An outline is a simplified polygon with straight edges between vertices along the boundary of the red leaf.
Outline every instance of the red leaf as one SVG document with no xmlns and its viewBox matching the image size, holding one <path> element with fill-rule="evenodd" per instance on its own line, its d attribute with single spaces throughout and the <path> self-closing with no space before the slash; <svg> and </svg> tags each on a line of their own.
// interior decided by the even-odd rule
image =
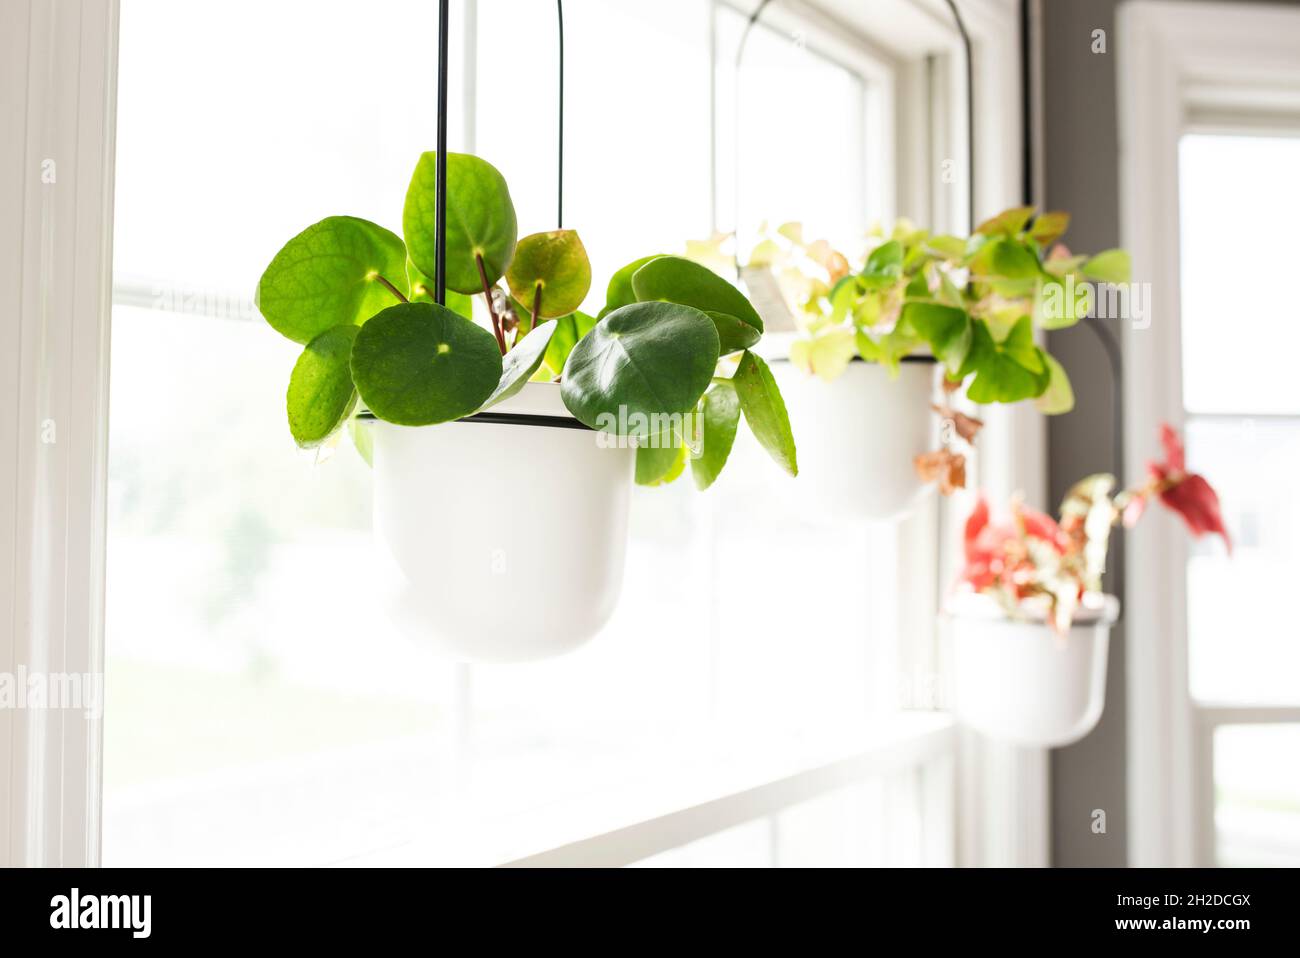
<svg viewBox="0 0 1300 958">
<path fill-rule="evenodd" d="M 1169 508 L 1181 516 L 1194 536 L 1199 537 L 1206 534 L 1217 534 L 1222 536 L 1229 552 L 1231 552 L 1231 541 L 1222 518 L 1219 499 L 1216 492 L 1202 476 L 1188 473 L 1160 493 L 1160 499 Z M 1181 456 L 1181 447 L 1177 450 Z"/>
<path fill-rule="evenodd" d="M 1185 456 L 1183 443 L 1175 430 L 1168 423 L 1162 423 L 1160 429 L 1160 440 L 1165 452 L 1166 459 L 1164 466 L 1166 470 L 1178 473 L 1185 471 Z"/>
</svg>

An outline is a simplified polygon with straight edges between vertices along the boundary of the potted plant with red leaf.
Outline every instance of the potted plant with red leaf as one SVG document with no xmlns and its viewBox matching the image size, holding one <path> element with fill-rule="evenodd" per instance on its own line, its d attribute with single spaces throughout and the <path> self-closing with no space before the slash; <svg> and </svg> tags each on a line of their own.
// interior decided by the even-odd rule
<svg viewBox="0 0 1300 958">
<path fill-rule="evenodd" d="M 1145 483 L 1112 496 L 1115 479 L 1106 473 L 1087 477 L 1071 488 L 1062 503 L 1059 520 L 1013 501 L 1008 521 L 992 522 L 987 502 L 981 497 L 965 526 L 965 561 L 960 590 L 950 598 L 946 615 L 952 642 L 952 710 L 966 724 L 991 737 L 1025 746 L 1054 747 L 1072 743 L 1090 732 L 1103 713 L 1109 632 L 1118 616 L 1118 601 L 1100 590 L 1110 535 L 1115 524 L 1134 525 L 1148 502 L 1155 498 L 1183 518 L 1194 537 L 1217 533 L 1231 549 L 1217 494 L 1204 477 L 1186 471 L 1182 443 L 1167 424 L 1160 430 L 1166 461 L 1149 465 Z"/>
</svg>

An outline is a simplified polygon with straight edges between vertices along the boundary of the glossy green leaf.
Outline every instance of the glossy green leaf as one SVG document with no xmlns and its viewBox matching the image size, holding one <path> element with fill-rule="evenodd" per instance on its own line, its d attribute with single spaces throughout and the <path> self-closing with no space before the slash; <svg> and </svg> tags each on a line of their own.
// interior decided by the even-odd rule
<svg viewBox="0 0 1300 958">
<path fill-rule="evenodd" d="M 955 262 L 964 259 L 966 252 L 966 241 L 962 238 L 950 235 L 929 236 L 925 242 L 925 247 L 939 255 L 942 259 Z"/>
<path fill-rule="evenodd" d="M 575 230 L 556 230 L 528 235 L 519 241 L 506 275 L 512 295 L 527 308 L 530 314 L 538 312 L 542 320 L 560 317 L 571 313 L 581 305 L 591 286 L 591 266 L 584 247 Z M 540 311 L 535 307 L 540 286 Z"/>
<path fill-rule="evenodd" d="M 856 275 L 848 275 L 843 277 L 833 285 L 827 298 L 831 307 L 829 322 L 833 324 L 839 324 L 846 318 L 853 309 L 856 301 L 861 292 Z"/>
<path fill-rule="evenodd" d="M 545 368 L 550 371 L 552 379 L 560 376 L 570 353 L 574 347 L 596 324 L 597 319 L 581 312 L 576 312 L 568 316 L 555 320 L 556 329 L 548 346 L 544 362 Z"/>
<path fill-rule="evenodd" d="M 516 215 L 506 182 L 497 169 L 480 158 L 465 154 L 447 153 L 447 235 L 446 282 L 448 289 L 467 294 L 482 292 L 483 284 L 477 260 L 481 257 L 488 285 L 496 284 L 510 264 L 517 236 Z M 403 213 L 403 231 L 411 259 L 426 276 L 436 276 L 436 153 L 426 152 L 421 155 L 409 185 Z"/>
<path fill-rule="evenodd" d="M 570 352 L 562 375 L 562 397 L 568 410 L 583 423 L 595 429 L 627 435 L 648 436 L 652 432 L 650 416 L 691 412 L 711 381 L 719 355 L 719 340 L 715 325 L 703 311 L 687 306 L 660 301 L 626 305 L 604 316 Z"/>
<path fill-rule="evenodd" d="M 720 355 L 725 356 L 753 346 L 761 339 L 761 331 L 733 316 L 713 311 L 706 311 L 707 315 L 713 320 L 719 336 L 720 344 Z"/>
<path fill-rule="evenodd" d="M 642 302 L 663 301 L 692 307 L 705 312 L 716 312 L 735 317 L 759 331 L 763 330 L 762 319 L 749 301 L 736 287 L 704 266 L 686 259 L 674 256 L 661 256 L 651 260 L 634 273 L 632 283 L 637 299 Z"/>
<path fill-rule="evenodd" d="M 865 361 L 879 363 L 887 368 L 892 378 L 897 376 L 902 359 L 926 345 L 925 341 L 907 326 L 901 323 L 892 330 L 882 335 L 873 335 L 865 330 L 859 330 L 854 339 L 859 353 Z"/>
<path fill-rule="evenodd" d="M 678 430 L 670 426 L 657 436 L 643 438 L 637 446 L 635 469 L 635 482 L 640 485 L 655 485 L 673 469 L 685 451 L 683 440 Z"/>
<path fill-rule="evenodd" d="M 360 327 L 350 324 L 336 326 L 317 335 L 303 350 L 292 371 L 286 399 L 287 413 L 291 432 L 298 445 L 306 448 L 318 445 L 330 436 L 347 420 L 356 402 L 356 393 L 350 373 L 350 360 L 353 343 Z"/>
<path fill-rule="evenodd" d="M 433 291 L 434 283 L 432 279 L 424 275 L 408 257 L 406 265 L 406 271 L 410 302 L 426 302 L 431 303 L 435 301 Z M 473 319 L 473 301 L 471 296 L 448 289 L 445 292 L 445 304 L 448 308 L 467 319 Z"/>
<path fill-rule="evenodd" d="M 692 475 L 698 489 L 703 490 L 710 487 L 724 468 L 734 443 L 741 411 L 738 395 L 731 382 L 720 382 L 707 392 L 701 404 L 702 424 L 702 447 L 696 457 L 691 460 Z"/>
<path fill-rule="evenodd" d="M 305 344 L 321 333 L 339 324 L 361 324 L 381 310 L 400 301 L 379 280 L 380 275 L 405 295 L 408 289 L 405 273 L 406 253 L 400 238 L 376 224 L 350 216 L 332 216 L 314 224 L 295 236 L 278 252 L 262 276 L 256 292 L 257 305 L 271 327 L 293 341 Z"/>
<path fill-rule="evenodd" d="M 878 289 L 894 283 L 902 277 L 904 253 L 903 244 L 897 240 L 891 240 L 876 247 L 869 255 L 859 275 L 860 280 L 870 289 Z"/>
<path fill-rule="evenodd" d="M 1013 402 L 1041 395 L 1047 387 L 1050 376 L 1043 351 L 1034 344 L 1031 318 L 1025 315 L 1014 327 L 1003 342 L 995 342 L 986 322 L 977 319 L 972 322 L 972 345 L 966 363 L 961 372 L 962 377 L 974 373 L 975 377 L 967 391 L 967 396 L 976 403 Z"/>
<path fill-rule="evenodd" d="M 988 236 L 1003 235 L 1016 235 L 1024 229 L 1034 211 L 1034 206 L 1022 206 L 1006 210 L 980 224 L 974 231 L 977 234 Z"/>
<path fill-rule="evenodd" d="M 352 377 L 365 404 L 377 417 L 401 425 L 425 425 L 457 419 L 476 412 L 497 387 L 502 375 L 502 359 L 493 334 L 437 304 L 413 303 L 388 308 L 362 327 L 352 348 Z"/>
<path fill-rule="evenodd" d="M 1095 255 L 1083 264 L 1082 271 L 1087 278 L 1100 282 L 1115 284 L 1125 284 L 1131 282 L 1131 260 L 1127 251 L 1120 249 L 1111 249 Z"/>
<path fill-rule="evenodd" d="M 982 278 L 997 278 L 1009 280 L 1034 280 L 1039 274 L 1039 263 L 1036 257 L 1019 241 L 1007 237 L 986 243 L 972 259 L 970 265 L 973 274 Z"/>
<path fill-rule="evenodd" d="M 501 376 L 497 386 L 480 408 L 487 409 L 518 393 L 542 365 L 550 343 L 557 329 L 556 322 L 544 322 L 541 326 L 531 331 L 514 345 L 503 359 Z"/>
<path fill-rule="evenodd" d="M 955 307 L 932 303 L 913 303 L 904 304 L 900 323 L 914 331 L 929 344 L 933 355 L 944 364 L 949 374 L 954 375 L 962 368 L 971 346 L 972 339 L 971 320 L 965 311 Z"/>
<path fill-rule="evenodd" d="M 807 374 L 814 375 L 827 382 L 833 381 L 839 377 L 857 352 L 857 347 L 854 332 L 843 327 L 831 327 L 810 338 L 797 338 L 790 344 L 790 361 Z"/>
<path fill-rule="evenodd" d="M 643 266 L 655 259 L 659 258 L 661 254 L 655 254 L 632 261 L 614 273 L 607 286 L 605 305 L 597 318 L 602 318 L 605 314 L 623 306 L 636 302 L 637 298 L 632 283 L 632 277 Z"/>
<path fill-rule="evenodd" d="M 679 444 L 675 449 L 653 450 L 655 457 L 653 469 L 657 474 L 652 478 L 643 479 L 641 470 L 642 464 L 642 453 L 651 451 L 638 449 L 636 483 L 648 486 L 660 486 L 669 484 L 675 481 L 683 474 L 687 460 L 689 456 L 687 447 L 683 444 Z M 659 471 L 660 458 L 664 453 L 668 453 L 667 468 Z"/>
<path fill-rule="evenodd" d="M 1044 249 L 1058 240 L 1067 231 L 1070 221 L 1070 213 L 1057 211 L 1043 213 L 1036 218 L 1029 232 L 1030 237 Z"/>
<path fill-rule="evenodd" d="M 1033 316 L 1035 325 L 1040 328 L 1050 330 L 1070 327 L 1089 313 L 1092 301 L 1092 288 L 1088 283 L 1075 280 L 1074 276 L 1068 276 L 1063 280 L 1040 278 L 1036 285 Z"/>
<path fill-rule="evenodd" d="M 731 381 L 736 391 L 741 409 L 754 436 L 776 462 L 791 476 L 797 475 L 796 448 L 784 401 L 768 365 L 752 352 L 746 350 Z"/>
<path fill-rule="evenodd" d="M 1067 373 L 1058 361 L 1045 351 L 1043 357 L 1049 370 L 1049 383 L 1044 393 L 1035 400 L 1036 407 L 1046 415 L 1056 415 L 1068 412 L 1074 408 L 1074 394 Z"/>
</svg>

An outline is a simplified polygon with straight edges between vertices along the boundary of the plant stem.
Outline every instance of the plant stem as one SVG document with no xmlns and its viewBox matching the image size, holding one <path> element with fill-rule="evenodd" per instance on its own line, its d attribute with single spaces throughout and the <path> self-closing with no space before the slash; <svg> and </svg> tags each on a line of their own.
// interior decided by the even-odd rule
<svg viewBox="0 0 1300 958">
<path fill-rule="evenodd" d="M 404 295 L 388 280 L 382 274 L 376 274 L 374 279 L 390 291 L 401 303 L 405 303 L 409 302 L 408 298 Z"/>
<path fill-rule="evenodd" d="M 541 320 L 540 313 L 542 298 L 543 286 L 541 282 L 535 284 L 535 291 L 530 326 L 530 332 L 539 327 Z"/>
<path fill-rule="evenodd" d="M 488 281 L 484 263 L 481 254 L 476 254 L 475 258 L 495 336 L 502 356 L 506 355 L 507 348 L 499 319 L 497 315 L 493 301 L 491 285 Z"/>
</svg>

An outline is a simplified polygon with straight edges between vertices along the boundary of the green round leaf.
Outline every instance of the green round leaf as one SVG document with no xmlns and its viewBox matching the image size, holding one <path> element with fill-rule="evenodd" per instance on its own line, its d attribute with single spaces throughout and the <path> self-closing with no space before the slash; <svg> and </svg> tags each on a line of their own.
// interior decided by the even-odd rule
<svg viewBox="0 0 1300 958">
<path fill-rule="evenodd" d="M 499 383 L 503 363 L 493 335 L 446 308 L 435 304 L 414 303 L 389 307 L 362 327 L 353 345 L 351 365 L 353 379 L 366 406 L 380 419 L 402 425 L 425 425 L 457 419 L 475 413 Z"/>
<path fill-rule="evenodd" d="M 635 482 L 640 485 L 657 486 L 670 484 L 680 477 L 684 471 L 688 455 L 688 449 L 683 443 L 674 448 L 658 449 L 637 448 Z"/>
<path fill-rule="evenodd" d="M 1070 411 L 1074 406 L 1074 396 L 1071 383 L 1066 372 L 1059 361 L 1044 351 L 1043 356 L 1049 371 L 1050 377 L 1046 391 L 1034 401 L 1039 411 L 1047 415 L 1059 415 Z"/>
<path fill-rule="evenodd" d="M 1095 255 L 1083 264 L 1082 271 L 1087 278 L 1100 282 L 1115 284 L 1125 284 L 1131 281 L 1131 260 L 1127 251 L 1120 249 L 1111 249 Z"/>
<path fill-rule="evenodd" d="M 406 253 L 400 237 L 370 221 L 348 216 L 333 216 L 312 225 L 290 240 L 277 254 L 260 279 L 256 293 L 257 305 L 269 324 L 288 339 L 304 344 L 335 325 L 363 323 L 377 312 L 399 301 L 379 280 L 380 275 L 405 295 L 408 290 L 405 269 Z"/>
<path fill-rule="evenodd" d="M 720 355 L 726 355 L 754 346 L 761 338 L 761 331 L 731 315 L 714 311 L 706 311 L 715 324 L 720 340 Z"/>
<path fill-rule="evenodd" d="M 903 307 L 900 323 L 904 328 L 913 330 L 929 344 L 935 357 L 945 364 L 950 374 L 956 374 L 964 364 L 972 343 L 971 321 L 965 310 L 956 307 L 933 303 L 907 302 Z"/>
<path fill-rule="evenodd" d="M 632 277 L 640 268 L 655 259 L 659 258 L 662 254 L 654 254 L 636 260 L 626 265 L 614 273 L 607 286 L 606 303 L 598 318 L 620 307 L 634 303 L 637 299 L 632 283 Z"/>
<path fill-rule="evenodd" d="M 548 322 L 524 336 L 505 356 L 501 376 L 497 386 L 481 408 L 486 409 L 518 393 L 542 364 L 547 354 L 548 347 L 557 329 L 557 322 Z"/>
<path fill-rule="evenodd" d="M 716 312 L 733 316 L 761 332 L 763 328 L 763 321 L 748 299 L 733 285 L 707 268 L 695 262 L 677 256 L 661 256 L 648 262 L 633 274 L 632 283 L 637 299 L 643 302 L 664 301 L 693 307 L 706 312 Z"/>
<path fill-rule="evenodd" d="M 659 431 L 651 417 L 690 412 L 709 385 L 719 356 L 719 338 L 712 320 L 698 309 L 674 303 L 636 303 L 610 312 L 573 348 L 563 369 L 562 400 L 575 417 L 592 428 L 624 435 L 646 436 Z"/>
<path fill-rule="evenodd" d="M 286 400 L 287 412 L 291 433 L 298 444 L 305 448 L 318 445 L 336 431 L 349 416 L 356 402 L 356 393 L 350 373 L 350 360 L 353 343 L 361 327 L 349 324 L 335 326 L 315 336 L 302 352 L 291 374 Z"/>
<path fill-rule="evenodd" d="M 635 470 L 635 482 L 639 485 L 656 485 L 670 473 L 685 457 L 686 448 L 675 430 L 669 429 L 655 443 L 638 446 L 636 453 Z"/>
<path fill-rule="evenodd" d="M 575 345 L 595 326 L 597 319 L 576 310 L 573 314 L 555 320 L 556 329 L 548 346 L 545 357 L 545 365 L 552 374 L 552 379 L 561 375 L 568 357 Z"/>
<path fill-rule="evenodd" d="M 972 341 L 966 362 L 958 375 L 963 378 L 974 372 L 975 378 L 967 389 L 967 396 L 974 402 L 985 404 L 995 402 L 1009 403 L 1040 396 L 1047 388 L 1051 376 L 1045 354 L 1033 341 L 1032 323 L 1029 316 L 1024 316 L 1014 326 L 1002 342 L 995 341 L 986 322 L 981 319 L 972 321 Z"/>
<path fill-rule="evenodd" d="M 513 255 L 517 234 L 516 215 L 505 179 L 490 163 L 472 155 L 447 153 L 447 234 L 446 281 L 449 289 L 468 294 L 481 292 L 483 284 L 477 258 L 482 257 L 487 284 L 494 284 L 504 273 Z M 426 152 L 421 155 L 409 185 L 403 213 L 403 231 L 411 258 L 419 270 L 429 277 L 436 275 L 436 153 Z"/>
<path fill-rule="evenodd" d="M 691 460 L 692 474 L 697 487 L 701 490 L 709 488 L 717 478 L 729 457 L 737 431 L 740 414 L 739 400 L 734 386 L 728 381 L 718 384 L 707 393 L 702 403 L 703 426 L 702 435 L 702 448 L 699 456 Z"/>
<path fill-rule="evenodd" d="M 558 230 L 526 236 L 520 240 L 506 275 L 512 294 L 532 313 L 536 299 L 537 287 L 541 287 L 540 319 L 557 318 L 571 313 L 581 305 L 591 286 L 591 268 L 585 249 L 575 230 Z"/>
<path fill-rule="evenodd" d="M 434 302 L 434 280 L 424 275 L 408 257 L 406 265 L 406 272 L 409 290 L 409 301 L 414 302 Z M 445 293 L 445 306 L 468 320 L 473 320 L 472 296 L 447 289 Z"/>
<path fill-rule="evenodd" d="M 731 381 L 736 391 L 741 409 L 754 436 L 776 462 L 791 476 L 797 475 L 796 448 L 784 402 L 770 369 L 763 360 L 751 352 L 746 351 Z"/>
</svg>

